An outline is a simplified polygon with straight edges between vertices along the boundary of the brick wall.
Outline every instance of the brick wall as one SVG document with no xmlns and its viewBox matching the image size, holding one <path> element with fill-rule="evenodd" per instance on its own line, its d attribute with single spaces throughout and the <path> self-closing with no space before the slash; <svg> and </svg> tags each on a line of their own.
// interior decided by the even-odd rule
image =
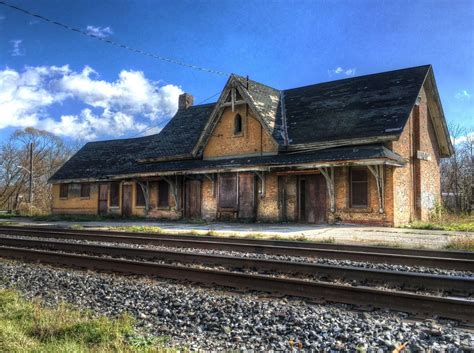
<svg viewBox="0 0 474 353">
<path fill-rule="evenodd" d="M 250 111 L 248 117 L 246 114 L 246 109 L 244 105 L 240 105 L 235 108 L 235 112 L 232 112 L 231 108 L 227 108 L 223 113 L 221 118 L 214 130 L 204 150 L 203 154 L 204 158 L 209 158 L 227 156 L 246 155 L 276 152 L 278 147 L 270 136 L 261 126 L 260 122 L 252 116 Z M 234 135 L 234 119 L 236 114 L 240 114 L 242 118 L 242 134 L 238 136 Z"/>
<path fill-rule="evenodd" d="M 68 184 L 69 188 L 68 197 L 63 199 L 59 198 L 60 192 L 60 184 L 54 184 L 52 187 L 53 200 L 52 205 L 52 214 L 84 214 L 93 215 L 98 213 L 98 184 L 91 184 L 90 189 L 90 198 L 81 198 L 80 193 L 81 187 L 79 183 L 75 183 L 73 184 Z"/>
</svg>

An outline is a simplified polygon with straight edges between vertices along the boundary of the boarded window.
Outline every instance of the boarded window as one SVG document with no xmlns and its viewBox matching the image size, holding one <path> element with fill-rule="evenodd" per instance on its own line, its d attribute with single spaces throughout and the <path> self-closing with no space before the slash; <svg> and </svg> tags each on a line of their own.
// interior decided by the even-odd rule
<svg viewBox="0 0 474 353">
<path fill-rule="evenodd" d="M 88 183 L 82 183 L 81 185 L 80 194 L 81 198 L 89 198 L 90 196 L 90 184 Z"/>
<path fill-rule="evenodd" d="M 110 185 L 110 206 L 114 207 L 118 207 L 119 205 L 120 185 L 120 183 L 118 182 L 111 182 Z"/>
<path fill-rule="evenodd" d="M 234 119 L 234 134 L 237 135 L 238 135 L 242 134 L 242 118 L 240 114 L 237 114 Z"/>
<path fill-rule="evenodd" d="M 68 198 L 69 186 L 69 184 L 60 184 L 60 198 Z"/>
<path fill-rule="evenodd" d="M 158 181 L 158 207 L 161 208 L 168 208 L 169 206 L 169 183 L 163 180 Z"/>
<path fill-rule="evenodd" d="M 221 175 L 219 178 L 219 209 L 228 209 L 237 210 L 237 175 L 235 174 L 233 175 Z"/>
<path fill-rule="evenodd" d="M 350 199 L 351 207 L 368 207 L 368 173 L 367 168 L 363 167 L 353 167 L 350 171 Z"/>
<path fill-rule="evenodd" d="M 142 187 L 137 183 L 136 186 L 136 196 L 135 205 L 139 207 L 143 207 L 146 205 L 145 198 Z"/>
</svg>

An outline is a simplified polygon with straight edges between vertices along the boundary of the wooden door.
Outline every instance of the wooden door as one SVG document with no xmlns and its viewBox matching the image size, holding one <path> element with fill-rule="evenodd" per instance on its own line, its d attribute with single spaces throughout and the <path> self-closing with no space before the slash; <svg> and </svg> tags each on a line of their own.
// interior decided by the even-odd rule
<svg viewBox="0 0 474 353">
<path fill-rule="evenodd" d="M 109 192 L 108 184 L 99 184 L 99 214 L 102 215 L 106 215 L 108 211 L 108 190 Z"/>
<path fill-rule="evenodd" d="M 124 184 L 122 190 L 122 216 L 125 217 L 130 217 L 132 214 L 132 185 L 126 184 Z"/>
<path fill-rule="evenodd" d="M 248 173 L 250 174 L 239 174 L 238 199 L 238 218 L 243 219 L 255 219 L 255 175 Z"/>
<path fill-rule="evenodd" d="M 187 180 L 185 183 L 185 218 L 201 218 L 201 180 Z"/>
<path fill-rule="evenodd" d="M 299 201 L 300 209 L 300 220 L 304 222 L 317 224 L 326 222 L 326 184 L 323 176 L 319 174 L 315 175 L 308 175 L 300 178 L 300 203 Z"/>
</svg>

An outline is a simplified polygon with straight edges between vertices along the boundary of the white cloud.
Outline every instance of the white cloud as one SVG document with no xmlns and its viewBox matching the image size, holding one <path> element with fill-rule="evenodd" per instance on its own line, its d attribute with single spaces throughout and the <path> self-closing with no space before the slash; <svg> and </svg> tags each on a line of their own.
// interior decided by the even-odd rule
<svg viewBox="0 0 474 353">
<path fill-rule="evenodd" d="M 18 39 L 13 39 L 15 40 L 10 40 L 12 47 L 10 51 L 10 52 L 12 56 L 23 56 L 24 54 L 24 49 L 22 45 L 23 41 L 24 40 Z"/>
<path fill-rule="evenodd" d="M 346 69 L 339 66 L 334 69 L 328 70 L 328 74 L 330 78 L 331 77 L 335 75 L 352 76 L 354 76 L 356 72 L 356 68 L 346 68 Z"/>
<path fill-rule="evenodd" d="M 100 38 L 105 38 L 113 34 L 113 32 L 111 28 L 109 26 L 105 27 L 96 26 L 88 25 L 86 28 L 86 32 L 91 35 L 93 35 Z"/>
<path fill-rule="evenodd" d="M 52 66 L 44 67 L 27 67 L 21 72 L 10 69 L 0 70 L 0 110 L 2 114 L 0 129 L 7 127 L 23 127 L 32 126 L 44 129 L 59 135 L 89 140 L 105 136 L 117 137 L 125 134 L 144 130 L 148 123 L 161 123 L 177 111 L 178 96 L 183 92 L 180 88 L 170 84 L 161 87 L 155 82 L 148 80 L 142 72 L 122 70 L 115 81 L 100 80 L 97 72 L 87 66 L 80 72 L 73 71 L 66 65 L 61 67 Z M 82 104 L 80 111 L 54 118 L 48 111 L 51 107 L 69 100 Z"/>
<path fill-rule="evenodd" d="M 471 94 L 469 94 L 467 90 L 463 90 L 455 94 L 455 98 L 458 100 L 470 100 L 471 98 Z"/>
<path fill-rule="evenodd" d="M 465 135 L 459 137 L 455 139 L 452 135 L 451 138 L 451 142 L 456 145 L 458 145 L 466 142 L 467 141 L 474 141 L 474 132 L 470 132 Z"/>
</svg>

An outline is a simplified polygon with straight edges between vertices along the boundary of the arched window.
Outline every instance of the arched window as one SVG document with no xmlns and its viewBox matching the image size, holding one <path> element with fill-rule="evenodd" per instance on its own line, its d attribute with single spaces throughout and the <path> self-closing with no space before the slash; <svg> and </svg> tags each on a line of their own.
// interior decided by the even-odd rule
<svg viewBox="0 0 474 353">
<path fill-rule="evenodd" d="M 234 119 L 234 135 L 238 135 L 242 134 L 242 118 L 240 114 L 237 114 Z"/>
</svg>

